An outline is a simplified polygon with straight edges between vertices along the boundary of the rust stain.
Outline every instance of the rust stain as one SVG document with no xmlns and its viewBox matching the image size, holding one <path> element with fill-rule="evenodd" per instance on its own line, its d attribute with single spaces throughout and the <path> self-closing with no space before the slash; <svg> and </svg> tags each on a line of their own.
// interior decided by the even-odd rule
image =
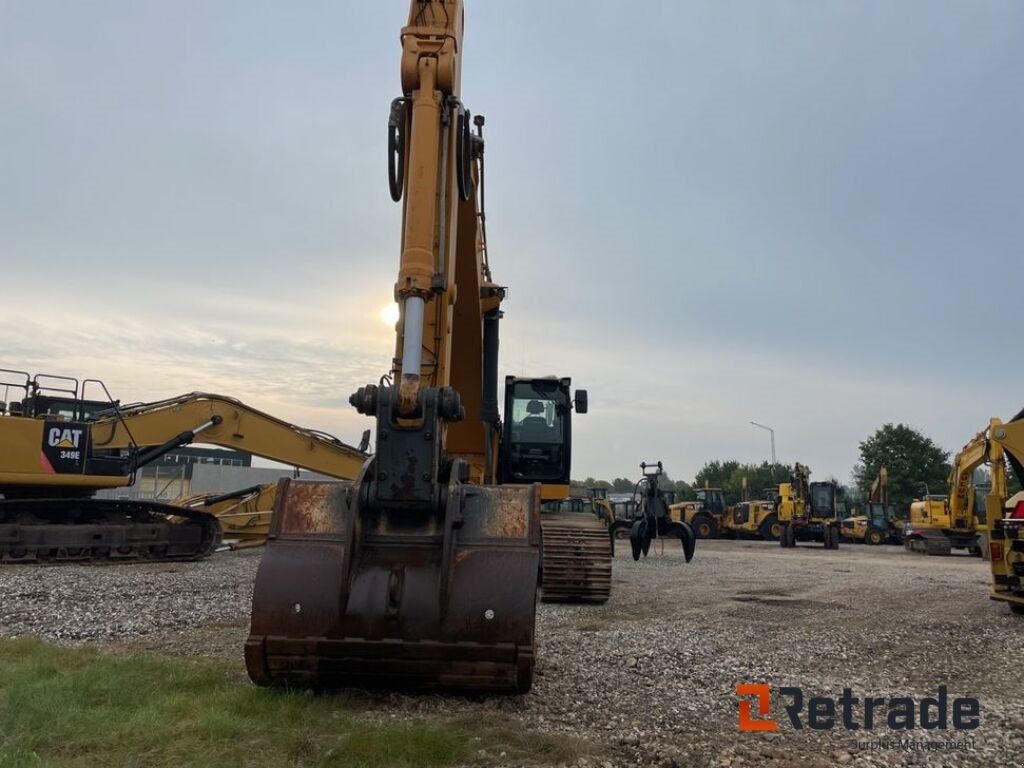
<svg viewBox="0 0 1024 768">
<path fill-rule="evenodd" d="M 348 508 L 346 502 L 347 483 L 329 483 L 293 482 L 288 485 L 286 496 L 282 504 L 283 514 L 281 528 L 281 533 L 307 533 L 311 534 L 342 533 Z"/>
<path fill-rule="evenodd" d="M 487 489 L 487 493 L 484 497 L 486 509 L 484 516 L 484 532 L 488 537 L 521 538 L 525 536 L 527 529 L 529 492 L 519 488 L 496 487 Z"/>
</svg>

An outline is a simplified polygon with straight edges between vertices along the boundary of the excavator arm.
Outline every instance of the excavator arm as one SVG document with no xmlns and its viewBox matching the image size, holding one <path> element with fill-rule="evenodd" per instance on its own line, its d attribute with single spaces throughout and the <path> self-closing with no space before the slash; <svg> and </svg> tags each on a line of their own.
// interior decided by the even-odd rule
<svg viewBox="0 0 1024 768">
<path fill-rule="evenodd" d="M 534 660 L 534 622 L 540 547 L 540 485 L 493 485 L 498 452 L 497 373 L 497 326 L 504 289 L 489 278 L 482 214 L 483 120 L 474 120 L 460 100 L 463 10 L 462 0 L 412 0 L 407 25 L 402 29 L 401 94 L 392 104 L 388 123 L 389 185 L 392 198 L 403 201 L 401 253 L 394 295 L 400 309 L 391 386 L 366 385 L 349 398 L 358 412 L 376 419 L 376 453 L 352 484 L 281 481 L 267 545 L 256 579 L 246 663 L 250 678 L 263 685 L 410 687 L 525 692 L 531 685 Z"/>
<path fill-rule="evenodd" d="M 326 433 L 297 426 L 248 406 L 236 399 L 220 395 L 196 392 L 165 400 L 122 407 L 111 415 L 99 419 L 91 425 L 91 443 L 93 450 L 125 449 L 132 452 L 129 469 L 133 470 L 160 457 L 170 450 L 195 442 L 233 449 L 337 478 L 354 480 L 368 457 L 365 451 L 349 445 Z"/>
</svg>

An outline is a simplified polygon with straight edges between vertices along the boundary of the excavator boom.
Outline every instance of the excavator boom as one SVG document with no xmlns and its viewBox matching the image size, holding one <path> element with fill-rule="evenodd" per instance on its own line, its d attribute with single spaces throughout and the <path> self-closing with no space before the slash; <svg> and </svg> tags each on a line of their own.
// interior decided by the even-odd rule
<svg viewBox="0 0 1024 768">
<path fill-rule="evenodd" d="M 326 687 L 430 688 L 520 692 L 530 688 L 534 661 L 534 622 L 540 547 L 540 485 L 495 485 L 501 433 L 497 410 L 497 327 L 505 289 L 491 281 L 480 206 L 483 153 L 483 119 L 473 120 L 460 98 L 463 13 L 461 0 L 411 0 L 408 24 L 402 29 L 401 96 L 393 101 L 388 123 L 389 185 L 393 199 L 403 201 L 401 256 L 394 295 L 400 309 L 391 386 L 366 385 L 349 398 L 359 412 L 376 420 L 376 453 L 353 483 L 331 484 L 285 480 L 279 487 L 267 546 L 257 574 L 246 657 L 248 673 L 257 684 Z"/>
</svg>

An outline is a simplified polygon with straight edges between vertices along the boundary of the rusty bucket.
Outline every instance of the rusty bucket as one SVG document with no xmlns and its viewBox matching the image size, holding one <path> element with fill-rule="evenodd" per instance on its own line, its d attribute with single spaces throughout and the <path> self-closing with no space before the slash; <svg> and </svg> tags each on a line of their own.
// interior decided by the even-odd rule
<svg viewBox="0 0 1024 768">
<path fill-rule="evenodd" d="M 256 579 L 250 633 L 245 649 L 246 666 L 256 684 L 331 688 L 444 689 L 523 693 L 531 687 L 534 662 L 534 621 L 538 579 L 540 486 L 480 486 L 449 481 L 434 512 L 371 508 L 361 490 L 373 462 L 353 484 L 281 479 L 267 545 Z"/>
</svg>

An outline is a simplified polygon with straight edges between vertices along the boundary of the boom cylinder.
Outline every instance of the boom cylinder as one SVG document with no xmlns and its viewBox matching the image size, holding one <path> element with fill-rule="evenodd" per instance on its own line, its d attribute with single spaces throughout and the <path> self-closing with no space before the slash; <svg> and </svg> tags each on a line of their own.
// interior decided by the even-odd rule
<svg viewBox="0 0 1024 768">
<path fill-rule="evenodd" d="M 421 296 L 408 296 L 404 304 L 404 315 L 402 369 L 399 391 L 400 413 L 409 414 L 415 410 L 419 386 L 422 357 L 422 339 L 425 303 Z"/>
</svg>

